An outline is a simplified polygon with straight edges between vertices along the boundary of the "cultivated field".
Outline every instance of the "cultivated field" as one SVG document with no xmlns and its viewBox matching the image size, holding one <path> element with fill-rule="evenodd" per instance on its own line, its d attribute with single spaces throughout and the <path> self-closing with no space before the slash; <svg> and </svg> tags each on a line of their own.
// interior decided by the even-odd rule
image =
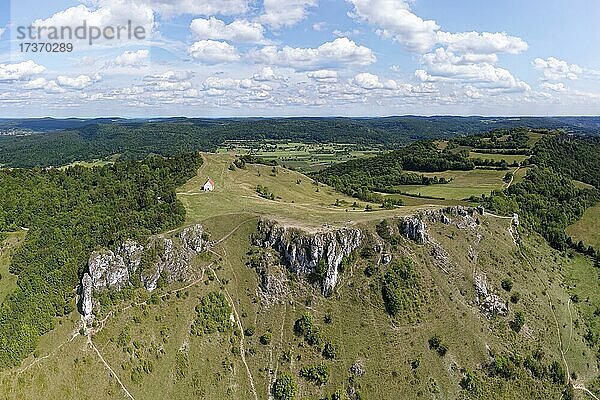
<svg viewBox="0 0 600 400">
<path fill-rule="evenodd" d="M 373 145 L 365 146 L 353 144 L 326 144 L 282 142 L 275 141 L 269 142 L 238 141 L 228 140 L 217 151 L 217 153 L 225 153 L 235 155 L 243 155 L 250 154 L 268 160 L 275 160 L 281 165 L 301 171 L 305 173 L 317 171 L 337 163 L 343 162 L 354 159 L 371 156 L 381 153 L 382 150 Z"/>
<path fill-rule="evenodd" d="M 527 155 L 516 155 L 506 154 L 490 153 L 486 153 L 471 151 L 469 155 L 473 160 L 478 158 L 484 160 L 488 159 L 495 161 L 500 161 L 505 160 L 509 165 L 515 162 L 520 163 L 524 161 L 530 157 Z"/>
</svg>

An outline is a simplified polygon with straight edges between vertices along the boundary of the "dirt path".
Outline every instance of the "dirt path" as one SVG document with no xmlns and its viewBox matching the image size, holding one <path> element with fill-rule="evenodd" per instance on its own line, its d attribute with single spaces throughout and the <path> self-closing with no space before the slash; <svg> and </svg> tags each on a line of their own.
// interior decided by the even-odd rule
<svg viewBox="0 0 600 400">
<path fill-rule="evenodd" d="M 282 353 L 283 348 L 284 334 L 285 323 L 287 318 L 287 300 L 284 304 L 284 308 L 282 322 L 280 329 L 279 346 L 278 344 L 279 353 Z M 277 360 L 275 369 L 271 376 L 269 381 L 269 385 L 267 389 L 268 393 L 267 394 L 268 399 L 272 400 L 273 396 L 270 389 L 274 383 L 277 379 L 278 375 L 279 363 L 279 357 Z M 272 368 L 272 357 L 273 349 L 271 346 L 270 353 L 270 360 L 269 371 L 271 374 Z"/>
<path fill-rule="evenodd" d="M 225 286 L 221 281 L 216 271 L 210 265 L 208 267 L 215 277 L 217 281 L 222 287 L 228 301 L 231 305 L 234 316 L 235 322 L 240 332 L 240 355 L 246 370 L 253 395 L 255 400 L 258 400 L 258 395 L 256 389 L 255 382 L 246 359 L 245 351 L 244 332 L 240 317 L 235 304 L 234 300 Z M 225 236 L 210 247 L 213 247 L 225 241 L 242 226 L 246 223 L 254 219 L 255 218 L 249 218 L 239 224 L 234 228 Z M 222 255 L 212 249 L 209 250 L 217 256 L 222 257 Z"/>
<path fill-rule="evenodd" d="M 519 165 L 512 173 L 511 179 L 510 181 L 507 185 L 505 189 L 507 189 L 511 187 L 513 183 L 515 178 L 515 174 L 519 171 L 521 167 Z"/>
<path fill-rule="evenodd" d="M 591 397 L 596 400 L 600 400 L 598 397 L 584 386 L 582 385 L 573 385 L 573 388 L 576 390 L 580 390 L 586 393 Z"/>
<path fill-rule="evenodd" d="M 228 300 L 231 305 L 234 315 L 235 321 L 240 331 L 240 352 L 241 358 L 246 370 L 255 400 L 259 400 L 255 386 L 254 380 L 245 357 L 244 332 L 242 324 L 233 299 L 229 293 L 220 280 L 215 270 L 211 267 L 209 267 L 218 283 L 223 286 L 223 290 Z"/>
<path fill-rule="evenodd" d="M 245 220 L 239 224 L 230 232 L 225 236 L 213 244 L 212 246 L 214 246 L 218 245 L 226 240 L 230 237 L 240 228 L 246 223 L 255 219 L 256 218 L 252 217 Z"/>
<path fill-rule="evenodd" d="M 563 363 L 565 367 L 567 378 L 569 382 L 572 382 L 569 365 L 567 361 L 564 348 L 564 344 L 562 338 L 560 326 L 556 313 L 554 309 L 554 305 L 551 299 L 547 286 L 539 276 L 536 276 L 544 288 L 546 295 L 555 323 L 556 332 L 559 345 L 559 349 Z M 524 253 L 521 245 L 518 245 L 520 254 L 526 261 L 529 264 L 530 268 L 534 268 L 528 257 Z M 579 385 L 579 390 L 587 390 L 583 384 Z M 570 306 L 569 307 L 569 312 L 571 316 Z M 572 324 L 572 315 L 571 317 L 571 326 Z"/>
<path fill-rule="evenodd" d="M 134 398 L 124 385 L 118 376 L 110 366 L 105 360 L 98 349 L 97 348 L 94 344 L 91 339 L 91 337 L 88 337 L 88 343 L 96 353 L 101 361 L 104 365 L 106 368 L 117 381 L 126 395 L 132 400 L 136 400 Z"/>
<path fill-rule="evenodd" d="M 500 219 L 504 219 L 508 220 L 509 219 L 511 220 L 515 217 L 503 216 L 502 216 L 486 211 L 484 213 L 485 216 L 489 216 Z"/>
<path fill-rule="evenodd" d="M 62 343 L 57 347 L 50 353 L 42 357 L 36 359 L 31 363 L 25 367 L 17 371 L 17 376 L 25 372 L 34 366 L 49 358 L 53 356 L 65 345 L 73 341 L 79 334 L 78 330 L 75 330 L 72 334 L 71 338 L 68 340 Z"/>
</svg>

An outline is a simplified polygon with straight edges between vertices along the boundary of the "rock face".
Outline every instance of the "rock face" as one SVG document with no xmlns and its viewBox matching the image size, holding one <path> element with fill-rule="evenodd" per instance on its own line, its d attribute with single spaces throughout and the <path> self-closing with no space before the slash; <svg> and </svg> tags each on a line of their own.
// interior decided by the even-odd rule
<svg viewBox="0 0 600 400">
<path fill-rule="evenodd" d="M 271 221 L 260 221 L 258 225 L 258 234 L 254 239 L 254 244 L 263 247 L 269 247 L 278 251 L 284 264 L 297 274 L 310 274 L 315 273 L 320 262 L 324 261 L 326 265 L 326 272 L 322 284 L 322 294 L 328 296 L 335 287 L 339 278 L 339 268 L 343 259 L 360 246 L 362 239 L 362 233 L 359 229 L 348 228 L 314 233 L 312 234 L 301 231 L 295 228 L 290 228 L 278 225 Z"/>
<path fill-rule="evenodd" d="M 201 225 L 196 225 L 185 229 L 180 233 L 179 238 L 181 245 L 177 246 L 172 239 L 161 239 L 153 243 L 154 246 L 158 247 L 160 255 L 156 261 L 154 266 L 141 274 L 141 279 L 144 286 L 147 290 L 152 291 L 156 289 L 160 277 L 164 276 L 169 283 L 176 281 L 185 279 L 187 268 L 192 258 L 203 250 L 205 246 L 204 231 Z"/>
<path fill-rule="evenodd" d="M 102 291 L 106 289 L 114 289 L 119 290 L 125 285 L 129 283 L 129 271 L 123 259 L 120 255 L 115 255 L 111 250 L 105 251 L 94 252 L 89 259 L 88 264 L 89 274 L 91 278 L 94 291 Z"/>
<path fill-rule="evenodd" d="M 116 254 L 110 250 L 103 250 L 92 253 L 88 262 L 88 271 L 83 276 L 80 287 L 81 301 L 81 310 L 85 321 L 89 324 L 93 319 L 94 293 L 100 293 L 105 290 L 120 290 L 124 287 L 131 284 L 131 277 L 135 276 L 149 292 L 157 288 L 159 279 L 162 275 L 169 282 L 185 279 L 192 258 L 203 250 L 206 246 L 205 234 L 202 226 L 196 225 L 183 229 L 176 239 L 155 238 L 145 247 L 133 240 L 127 240 L 118 247 Z M 151 252 L 155 259 L 145 266 L 146 270 L 141 271 L 143 255 Z"/>
<path fill-rule="evenodd" d="M 86 325 L 91 325 L 93 317 L 93 300 L 92 296 L 93 292 L 93 284 L 92 279 L 88 273 L 85 273 L 82 279 L 81 286 L 81 311 Z"/>
<path fill-rule="evenodd" d="M 404 221 L 403 227 L 404 233 L 408 238 L 417 242 L 421 244 L 426 242 L 426 229 L 425 222 L 415 217 L 413 217 Z"/>
<path fill-rule="evenodd" d="M 265 306 L 269 306 L 276 303 L 284 301 L 289 291 L 287 284 L 288 280 L 283 266 L 279 265 L 277 258 L 270 250 L 261 250 L 261 253 L 247 262 L 247 266 L 256 270 L 260 280 L 260 284 L 256 292 Z"/>
<path fill-rule="evenodd" d="M 128 267 L 132 272 L 137 272 L 140 266 L 141 260 L 142 255 L 144 251 L 144 246 L 131 239 L 128 239 L 118 247 L 117 253 L 121 256 Z"/>
<path fill-rule="evenodd" d="M 485 275 L 481 274 L 476 274 L 474 277 L 474 285 L 477 296 L 476 300 L 484 314 L 488 317 L 495 315 L 507 315 L 507 306 L 498 295 L 494 294 L 489 287 Z"/>
<path fill-rule="evenodd" d="M 459 206 L 452 206 L 437 210 L 429 210 L 424 212 L 425 218 L 433 222 L 441 222 L 447 225 L 451 224 L 461 229 L 475 229 L 478 225 L 478 216 L 484 215 L 485 209 L 481 206 L 474 208 Z"/>
</svg>

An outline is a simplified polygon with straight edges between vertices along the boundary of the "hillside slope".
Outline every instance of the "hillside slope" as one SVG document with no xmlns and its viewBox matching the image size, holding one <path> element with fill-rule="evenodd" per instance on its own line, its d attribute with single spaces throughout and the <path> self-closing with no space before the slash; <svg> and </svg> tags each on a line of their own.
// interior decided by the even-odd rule
<svg viewBox="0 0 600 400">
<path fill-rule="evenodd" d="M 538 235 L 517 228 L 514 220 L 460 207 L 416 206 L 366 212 L 363 204 L 353 209 L 353 200 L 290 170 L 248 164 L 245 169 L 229 169 L 234 157 L 206 155 L 197 176 L 177 191 L 187 211 L 186 226 L 201 224 L 210 237 L 208 248 L 191 261 L 186 279 L 162 286 L 150 295 L 144 288 L 134 288 L 129 297 L 105 296 L 94 326 L 84 330 L 76 312 L 60 320 L 55 329 L 43 337 L 36 351 L 18 367 L 0 372 L 0 398 L 63 399 L 162 399 L 166 398 L 255 399 L 283 398 L 295 387 L 295 398 L 410 399 L 561 399 L 571 380 L 576 398 L 586 398 L 585 390 L 598 390 L 597 357 L 584 338 L 590 329 L 597 334 L 595 311 L 600 305 L 597 271 L 589 259 L 552 250 Z M 344 243 L 344 228 L 361 231 L 350 255 L 337 259 L 340 249 L 331 243 Z M 333 290 L 323 297 L 322 284 L 333 268 L 340 273 Z M 260 228 L 262 220 L 287 232 L 276 237 Z M 208 194 L 200 191 L 208 175 L 216 181 L 216 190 Z M 259 184 L 274 196 L 256 192 Z M 179 230 L 158 235 L 167 239 Z"/>
</svg>

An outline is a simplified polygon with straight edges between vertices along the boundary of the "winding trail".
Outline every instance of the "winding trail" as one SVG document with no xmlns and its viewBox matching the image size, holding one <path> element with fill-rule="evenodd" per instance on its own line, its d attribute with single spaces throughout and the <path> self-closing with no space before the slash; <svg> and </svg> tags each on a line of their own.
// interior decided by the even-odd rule
<svg viewBox="0 0 600 400">
<path fill-rule="evenodd" d="M 103 363 L 107 370 L 109 370 L 111 374 L 117 381 L 126 395 L 132 400 L 136 400 L 134 398 L 124 385 L 118 376 L 110 366 L 105 360 L 98 349 L 97 348 L 94 344 L 91 339 L 91 337 L 88 337 L 88 343 L 96 353 L 101 361 Z"/>
<path fill-rule="evenodd" d="M 519 171 L 521 167 L 519 165 L 512 173 L 511 179 L 510 181 L 507 185 L 505 189 L 507 189 L 511 187 L 513 183 L 515 178 L 515 174 Z"/>
<path fill-rule="evenodd" d="M 582 385 L 573 385 L 573 389 L 578 390 L 580 390 L 586 393 L 594 399 L 596 400 L 600 400 L 597 396 L 584 386 Z"/>
<path fill-rule="evenodd" d="M 79 334 L 79 333 L 76 329 L 72 334 L 71 338 L 68 340 L 62 343 L 57 347 L 50 353 L 42 357 L 38 358 L 33 361 L 28 365 L 22 369 L 18 370 L 16 374 L 17 376 L 25 372 L 34 366 L 49 358 L 53 356 L 65 345 L 73 341 Z"/>
<path fill-rule="evenodd" d="M 215 277 L 218 283 L 223 287 L 223 291 L 231 305 L 235 321 L 240 331 L 240 352 L 241 358 L 246 370 L 253 395 L 255 400 L 258 400 L 258 394 L 257 394 L 255 382 L 246 359 L 244 337 L 244 331 L 241 320 L 233 299 L 229 292 L 218 276 L 217 272 L 213 269 L 211 263 L 208 267 Z M 233 235 L 238 229 L 246 223 L 255 219 L 253 218 L 249 218 L 239 224 L 234 228 L 228 234 L 218 241 L 214 243 L 211 247 L 213 247 L 223 242 Z M 222 255 L 210 248 L 210 252 L 222 258 Z"/>
<path fill-rule="evenodd" d="M 225 287 L 220 280 L 216 272 L 211 266 L 207 267 L 212 271 L 218 283 L 223 286 L 223 290 L 228 300 L 232 307 L 236 323 L 240 331 L 240 352 L 241 358 L 246 370 L 255 400 L 259 400 L 255 386 L 254 380 L 245 357 L 244 332 L 242 324 L 233 299 Z"/>
<path fill-rule="evenodd" d="M 595 400 L 600 400 L 597 396 L 588 389 L 587 389 L 583 383 L 577 384 L 574 383 L 571 377 L 569 365 L 566 358 L 561 332 L 560 325 L 550 296 L 548 292 L 548 288 L 538 275 L 538 279 L 546 291 L 546 294 L 555 323 L 556 331 L 562 360 L 565 366 L 567 378 L 573 389 L 585 392 Z M 572 341 L 572 327 L 573 323 L 572 314 L 570 306 L 571 301 L 569 298 L 567 305 L 569 313 L 571 324 L 570 341 Z M 521 255 L 527 262 L 531 268 L 534 268 L 528 257 L 523 252 L 521 245 L 518 245 L 519 251 Z M 567 352 L 570 348 L 570 343 L 567 350 Z"/>
</svg>

